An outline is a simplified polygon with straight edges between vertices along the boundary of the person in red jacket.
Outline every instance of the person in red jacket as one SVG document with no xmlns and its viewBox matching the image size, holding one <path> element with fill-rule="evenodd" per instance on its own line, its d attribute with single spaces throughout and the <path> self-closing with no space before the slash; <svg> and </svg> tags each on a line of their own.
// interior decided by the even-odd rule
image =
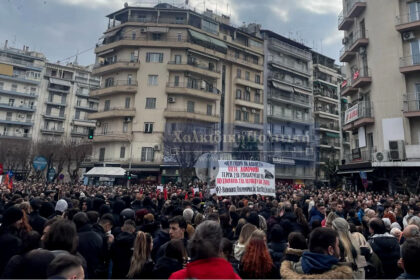
<svg viewBox="0 0 420 280">
<path fill-rule="evenodd" d="M 224 259 L 220 257 L 221 243 L 223 235 L 220 225 L 214 221 L 205 221 L 198 226 L 192 239 L 190 245 L 190 250 L 192 262 L 187 264 L 185 268 L 173 273 L 168 279 L 241 279 L 234 271 L 232 265 Z"/>
</svg>

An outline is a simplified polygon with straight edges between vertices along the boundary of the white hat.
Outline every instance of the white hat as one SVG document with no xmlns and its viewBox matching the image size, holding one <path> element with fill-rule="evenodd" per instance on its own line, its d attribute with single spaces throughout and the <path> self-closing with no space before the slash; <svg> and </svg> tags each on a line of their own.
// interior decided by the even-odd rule
<svg viewBox="0 0 420 280">
<path fill-rule="evenodd" d="M 397 222 L 395 222 L 391 224 L 391 229 L 396 228 L 400 230 L 402 229 L 399 223 Z"/>
<path fill-rule="evenodd" d="M 68 203 L 63 199 L 59 199 L 61 200 L 58 200 L 55 207 L 55 211 L 59 211 L 59 212 L 63 213 L 67 210 L 68 206 Z"/>
</svg>

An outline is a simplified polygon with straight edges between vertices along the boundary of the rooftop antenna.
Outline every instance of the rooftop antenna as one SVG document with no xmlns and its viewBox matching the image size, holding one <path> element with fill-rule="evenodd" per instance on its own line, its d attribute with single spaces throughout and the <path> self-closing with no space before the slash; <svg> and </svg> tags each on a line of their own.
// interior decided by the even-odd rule
<svg viewBox="0 0 420 280">
<path fill-rule="evenodd" d="M 77 65 L 78 63 L 78 55 L 79 53 L 78 48 L 77 50 L 74 62 L 73 64 Z"/>
</svg>

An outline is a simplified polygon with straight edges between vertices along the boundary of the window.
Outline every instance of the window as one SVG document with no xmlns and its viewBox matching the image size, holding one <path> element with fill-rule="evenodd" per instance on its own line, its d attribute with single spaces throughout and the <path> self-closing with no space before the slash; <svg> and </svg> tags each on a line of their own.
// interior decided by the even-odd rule
<svg viewBox="0 0 420 280">
<path fill-rule="evenodd" d="M 12 112 L 7 112 L 6 115 L 6 120 L 9 121 L 12 119 Z"/>
<path fill-rule="evenodd" d="M 13 92 L 14 90 L 16 93 L 17 89 L 17 85 L 16 84 L 12 84 L 11 88 Z"/>
<path fill-rule="evenodd" d="M 185 22 L 184 17 L 177 16 L 175 19 L 175 23 L 178 24 L 184 24 Z"/>
<path fill-rule="evenodd" d="M 123 124 L 123 128 L 122 132 L 125 133 L 129 132 L 128 131 L 128 123 L 124 121 Z"/>
<path fill-rule="evenodd" d="M 153 33 L 152 35 L 152 39 L 155 41 L 161 40 L 162 34 L 158 33 Z"/>
<path fill-rule="evenodd" d="M 255 83 L 260 84 L 260 75 L 255 75 Z"/>
<path fill-rule="evenodd" d="M 158 63 L 162 63 L 163 61 L 163 53 L 147 53 L 146 56 L 146 62 Z"/>
<path fill-rule="evenodd" d="M 195 103 L 192 101 L 188 101 L 187 104 L 187 112 L 191 112 L 194 113 L 194 109 Z"/>
<path fill-rule="evenodd" d="M 245 91 L 244 94 L 244 100 L 249 101 L 250 101 L 250 92 L 249 91 Z"/>
<path fill-rule="evenodd" d="M 254 116 L 254 122 L 255 124 L 259 124 L 260 122 L 260 114 L 259 113 L 255 113 Z"/>
<path fill-rule="evenodd" d="M 175 55 L 175 64 L 181 64 L 182 62 L 182 56 L 180 55 Z"/>
<path fill-rule="evenodd" d="M 9 106 L 13 107 L 14 105 L 14 103 L 15 99 L 10 98 L 8 104 Z"/>
<path fill-rule="evenodd" d="M 134 32 L 132 32 L 132 40 L 135 40 L 136 36 L 136 33 Z"/>
<path fill-rule="evenodd" d="M 259 60 L 258 57 L 253 57 L 253 62 L 254 64 L 258 64 Z"/>
<path fill-rule="evenodd" d="M 156 107 L 156 98 L 146 98 L 146 107 L 144 108 L 149 109 L 155 109 Z"/>
<path fill-rule="evenodd" d="M 64 113 L 65 109 L 64 107 L 61 107 L 59 113 L 59 117 L 64 117 Z"/>
<path fill-rule="evenodd" d="M 66 102 L 66 95 L 63 94 L 61 97 L 61 104 L 65 104 Z"/>
<path fill-rule="evenodd" d="M 132 74 L 128 74 L 127 79 L 127 84 L 130 85 L 132 84 Z"/>
<path fill-rule="evenodd" d="M 182 41 L 182 33 L 178 33 L 177 35 L 177 39 L 178 41 Z"/>
<path fill-rule="evenodd" d="M 239 89 L 237 89 L 236 92 L 236 99 L 241 99 L 242 98 L 241 94 L 241 90 Z"/>
<path fill-rule="evenodd" d="M 239 59 L 240 55 L 239 51 L 235 51 L 235 56 L 234 54 L 235 58 Z"/>
<path fill-rule="evenodd" d="M 153 131 L 153 123 L 145 123 L 145 125 L 144 132 L 147 133 L 152 133 Z"/>
<path fill-rule="evenodd" d="M 77 99 L 77 103 L 76 106 L 81 106 L 82 100 L 81 99 Z"/>
<path fill-rule="evenodd" d="M 137 62 L 137 57 L 135 56 L 135 52 L 134 51 L 130 53 L 130 62 Z"/>
<path fill-rule="evenodd" d="M 152 147 L 142 147 L 141 157 L 141 161 L 153 161 L 154 156 L 154 152 Z"/>
<path fill-rule="evenodd" d="M 126 97 L 125 100 L 125 108 L 128 108 L 126 109 L 130 108 L 130 104 L 131 98 L 130 97 Z"/>
<path fill-rule="evenodd" d="M 409 20 L 410 22 L 417 21 L 420 19 L 420 2 L 412 1 L 414 2 L 408 3 L 409 7 Z"/>
<path fill-rule="evenodd" d="M 110 87 L 114 85 L 114 78 L 107 78 L 105 81 L 105 87 Z"/>
<path fill-rule="evenodd" d="M 255 95 L 255 101 L 256 103 L 260 103 L 260 93 L 256 92 Z"/>
<path fill-rule="evenodd" d="M 245 111 L 243 113 L 243 120 L 248 122 L 249 120 L 249 112 Z"/>
<path fill-rule="evenodd" d="M 99 153 L 99 161 L 104 161 L 105 157 L 105 148 L 100 148 Z"/>
<path fill-rule="evenodd" d="M 203 30 L 214 34 L 218 34 L 218 24 L 216 23 L 211 22 L 204 20 L 202 20 L 202 28 Z"/>
<path fill-rule="evenodd" d="M 179 86 L 179 76 L 175 76 L 174 79 L 174 86 L 177 86 L 175 87 Z"/>
<path fill-rule="evenodd" d="M 250 79 L 250 72 L 246 71 L 245 74 L 245 80 L 249 81 Z"/>
<path fill-rule="evenodd" d="M 235 120 L 236 120 L 240 121 L 241 119 L 241 110 L 236 110 L 235 116 Z"/>
<path fill-rule="evenodd" d="M 80 110 L 76 110 L 75 113 L 75 119 L 78 120 L 80 119 Z"/>
<path fill-rule="evenodd" d="M 158 75 L 149 75 L 148 78 L 148 85 L 151 86 L 157 86 L 158 84 Z"/>
<path fill-rule="evenodd" d="M 35 95 L 36 93 L 36 88 L 35 87 L 31 87 L 30 92 L 31 95 Z"/>
<path fill-rule="evenodd" d="M 104 135 L 108 134 L 108 123 L 103 123 L 102 126 L 102 134 Z"/>
<path fill-rule="evenodd" d="M 89 108 L 92 109 L 94 108 L 94 102 L 89 102 Z"/>
<path fill-rule="evenodd" d="M 110 109 L 110 104 L 111 100 L 105 100 L 104 105 L 104 111 L 109 111 Z"/>
<path fill-rule="evenodd" d="M 46 115 L 51 115 L 51 111 L 52 107 L 48 106 L 47 105 L 46 111 Z"/>
<path fill-rule="evenodd" d="M 4 85 L 4 83 L 2 82 L 0 82 L 0 90 L 2 90 Z"/>
<path fill-rule="evenodd" d="M 211 117 L 212 113 L 212 105 L 208 104 L 207 107 L 207 115 L 210 115 Z"/>
<path fill-rule="evenodd" d="M 120 149 L 120 158 L 125 158 L 125 148 L 123 145 Z"/>
<path fill-rule="evenodd" d="M 238 68 L 237 71 L 237 78 L 241 78 L 241 69 Z"/>
</svg>

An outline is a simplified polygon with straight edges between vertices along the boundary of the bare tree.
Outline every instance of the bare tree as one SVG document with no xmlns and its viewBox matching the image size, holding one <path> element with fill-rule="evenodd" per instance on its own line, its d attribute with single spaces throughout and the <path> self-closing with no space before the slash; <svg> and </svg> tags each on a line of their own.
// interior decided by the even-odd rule
<svg viewBox="0 0 420 280">
<path fill-rule="evenodd" d="M 85 143 L 81 142 L 83 143 L 70 143 L 67 147 L 66 151 L 67 161 L 67 171 L 70 177 L 71 182 L 73 183 L 77 183 L 79 179 L 79 170 L 81 166 L 81 165 L 88 156 L 91 155 L 92 151 L 92 145 L 89 143 Z"/>
<path fill-rule="evenodd" d="M 0 161 L 3 165 L 5 170 L 10 170 L 21 173 L 21 175 L 25 177 L 25 176 L 30 169 L 30 163 L 32 147 L 30 142 L 22 140 L 2 139 L 0 142 Z"/>
</svg>

